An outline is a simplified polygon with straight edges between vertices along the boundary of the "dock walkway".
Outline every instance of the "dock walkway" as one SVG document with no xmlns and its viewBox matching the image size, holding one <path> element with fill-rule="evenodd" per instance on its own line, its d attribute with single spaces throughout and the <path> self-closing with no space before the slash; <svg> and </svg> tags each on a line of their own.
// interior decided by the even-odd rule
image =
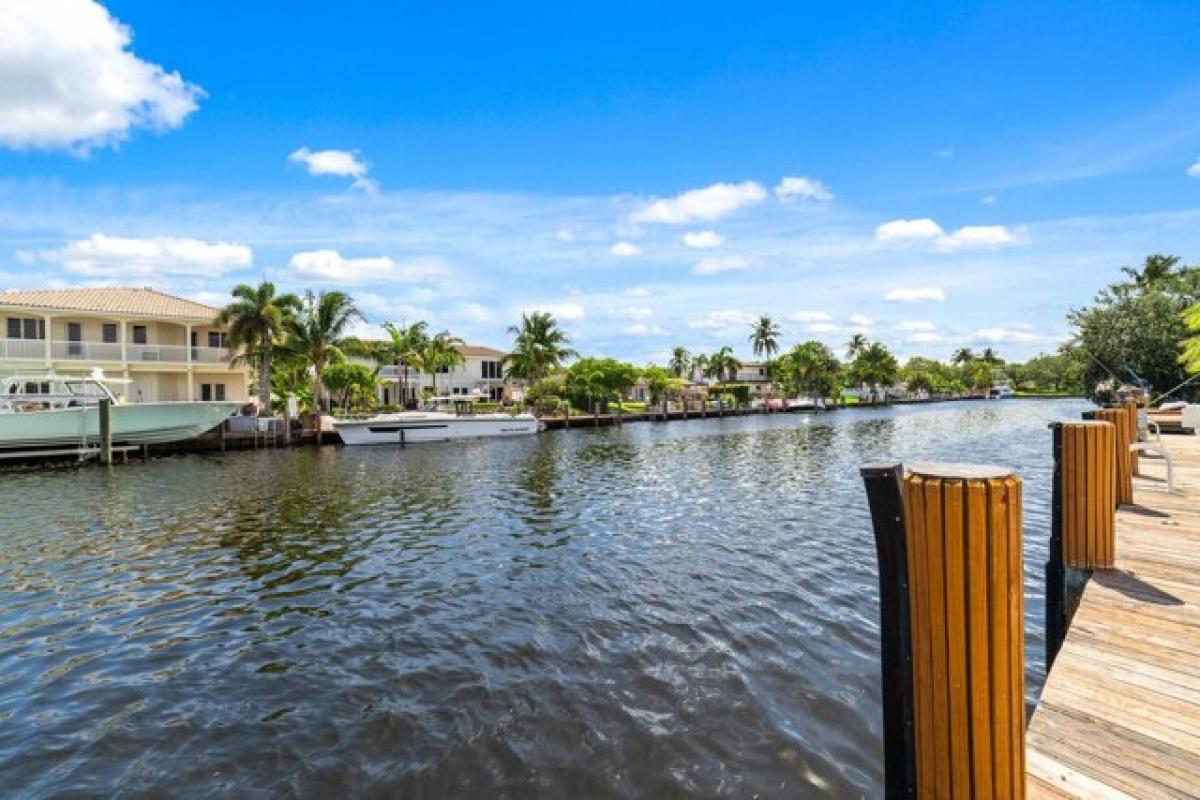
<svg viewBox="0 0 1200 800">
<path fill-rule="evenodd" d="M 1200 437 L 1166 437 L 1175 466 L 1176 494 L 1167 494 L 1163 482 L 1135 478 L 1134 504 L 1118 509 L 1116 525 L 1116 570 L 1093 573 L 1029 724 L 1026 747 L 1027 795 L 1033 798 L 1177 798 L 1200 797 Z M 1143 458 L 1142 472 L 1162 474 L 1162 464 Z"/>
</svg>

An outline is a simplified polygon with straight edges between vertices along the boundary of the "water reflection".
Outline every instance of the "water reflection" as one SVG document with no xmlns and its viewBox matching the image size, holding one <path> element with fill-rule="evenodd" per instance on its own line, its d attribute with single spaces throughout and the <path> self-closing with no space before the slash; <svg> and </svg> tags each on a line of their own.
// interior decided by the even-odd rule
<svg viewBox="0 0 1200 800">
<path fill-rule="evenodd" d="M 205 793 L 400 794 L 411 796 L 714 796 L 877 795 L 881 781 L 874 550 L 857 466 L 866 460 L 989 460 L 1016 466 L 1026 480 L 1027 643 L 1031 696 L 1041 682 L 1041 567 L 1045 559 L 1050 473 L 1047 420 L 1078 415 L 1076 404 L 1011 402 L 794 416 L 735 418 L 557 433 L 524 440 L 407 448 L 265 451 L 165 459 L 118 469 L 3 476 L 0 487 L 0 781 L 13 794 Z"/>
</svg>

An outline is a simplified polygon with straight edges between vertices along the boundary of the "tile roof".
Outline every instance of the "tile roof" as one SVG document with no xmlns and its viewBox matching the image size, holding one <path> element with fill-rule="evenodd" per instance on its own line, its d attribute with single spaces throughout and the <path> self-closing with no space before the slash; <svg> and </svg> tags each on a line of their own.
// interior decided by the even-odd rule
<svg viewBox="0 0 1200 800">
<path fill-rule="evenodd" d="M 493 357 L 499 359 L 505 357 L 508 353 L 496 349 L 484 346 L 467 344 L 458 348 L 459 352 L 465 357 L 475 356 L 480 357 Z"/>
<path fill-rule="evenodd" d="M 0 291 L 0 306 L 14 306 L 59 311 L 63 310 L 145 317 L 161 317 L 210 321 L 218 314 L 217 308 L 147 288 L 115 287 L 97 287 L 93 288 Z"/>
</svg>

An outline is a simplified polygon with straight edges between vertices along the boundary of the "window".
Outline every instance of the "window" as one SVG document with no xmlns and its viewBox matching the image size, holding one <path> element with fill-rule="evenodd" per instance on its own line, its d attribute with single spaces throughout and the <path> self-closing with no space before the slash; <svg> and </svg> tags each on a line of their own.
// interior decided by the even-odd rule
<svg viewBox="0 0 1200 800">
<path fill-rule="evenodd" d="M 488 361 L 486 360 L 481 362 L 483 379 L 501 379 L 501 362 L 497 361 Z"/>
<path fill-rule="evenodd" d="M 208 383 L 203 383 L 201 386 L 201 400 L 207 402 L 213 399 L 213 385 Z"/>
<path fill-rule="evenodd" d="M 118 340 L 118 325 L 115 323 L 104 323 L 102 326 L 102 343 L 115 344 Z"/>
<path fill-rule="evenodd" d="M 211 348 L 222 348 L 226 346 L 227 340 L 227 335 L 225 332 L 211 331 L 208 334 L 208 346 Z"/>
<path fill-rule="evenodd" d="M 17 318 L 9 317 L 7 321 L 7 337 L 13 339 L 45 339 L 45 320 L 33 318 Z"/>
<path fill-rule="evenodd" d="M 222 383 L 214 384 L 215 401 L 224 401 L 226 398 L 226 386 Z"/>
<path fill-rule="evenodd" d="M 83 355 L 82 338 L 82 327 L 81 323 L 73 322 L 69 322 L 66 327 L 68 346 L 68 356 L 77 357 Z"/>
<path fill-rule="evenodd" d="M 133 344 L 144 345 L 148 343 L 148 330 L 146 326 L 142 325 L 134 325 L 132 328 L 133 340 Z"/>
</svg>

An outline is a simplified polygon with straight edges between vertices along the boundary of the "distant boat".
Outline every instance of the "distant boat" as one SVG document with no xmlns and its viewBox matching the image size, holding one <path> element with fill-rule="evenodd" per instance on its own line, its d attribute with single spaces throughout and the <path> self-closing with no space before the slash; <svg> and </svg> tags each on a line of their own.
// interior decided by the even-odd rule
<svg viewBox="0 0 1200 800">
<path fill-rule="evenodd" d="M 108 385 L 124 381 L 105 378 L 99 369 L 89 376 L 76 377 L 49 373 L 10 376 L 0 379 L 0 450 L 27 450 L 68 446 L 84 448 L 99 445 L 100 400 L 111 401 L 111 427 L 113 444 L 138 445 L 179 441 L 193 438 L 219 425 L 243 404 L 238 402 L 188 401 L 126 404 L 118 401 Z"/>
<path fill-rule="evenodd" d="M 798 397 L 793 399 L 788 400 L 786 404 L 786 411 L 790 412 L 813 411 L 819 411 L 827 409 L 823 398 L 803 397 Z"/>
<path fill-rule="evenodd" d="M 997 385 L 988 390 L 988 399 L 1009 399 L 1015 397 L 1016 395 L 1015 391 L 1010 387 L 1006 385 Z"/>
<path fill-rule="evenodd" d="M 476 414 L 470 411 L 472 404 L 481 401 L 483 397 L 461 396 L 433 397 L 421 410 L 376 415 L 363 419 L 334 419 L 333 427 L 346 445 L 392 445 L 465 439 L 496 438 L 535 434 L 542 430 L 543 424 L 531 413 L 512 414 L 501 412 Z"/>
</svg>

